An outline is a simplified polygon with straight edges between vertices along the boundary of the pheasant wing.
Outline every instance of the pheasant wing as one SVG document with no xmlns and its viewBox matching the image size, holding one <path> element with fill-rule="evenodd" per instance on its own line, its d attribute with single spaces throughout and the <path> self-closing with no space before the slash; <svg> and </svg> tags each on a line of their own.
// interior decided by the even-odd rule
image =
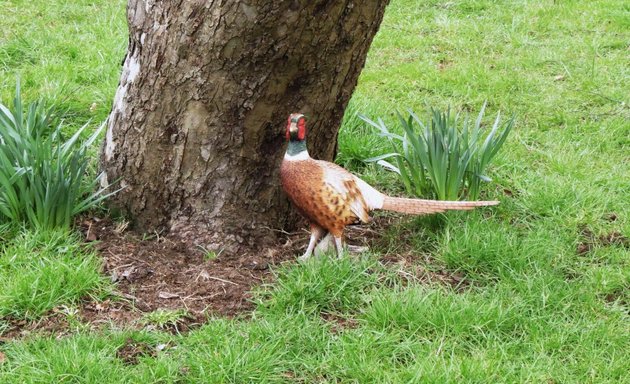
<svg viewBox="0 0 630 384">
<path fill-rule="evenodd" d="M 324 169 L 324 182 L 337 193 L 343 204 L 347 204 L 352 212 L 363 222 L 369 221 L 369 212 L 374 209 L 381 208 L 383 203 L 384 196 L 364 181 L 353 175 L 344 169 L 332 163 L 322 161 L 318 161 L 319 165 Z"/>
</svg>

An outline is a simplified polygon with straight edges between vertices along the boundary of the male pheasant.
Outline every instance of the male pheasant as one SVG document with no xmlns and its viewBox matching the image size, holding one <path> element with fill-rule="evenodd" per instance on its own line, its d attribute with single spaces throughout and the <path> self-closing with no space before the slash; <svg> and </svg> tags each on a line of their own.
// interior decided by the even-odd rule
<svg viewBox="0 0 630 384">
<path fill-rule="evenodd" d="M 305 253 L 300 259 L 305 260 L 311 256 L 318 241 L 328 233 L 333 237 L 337 255 L 342 256 L 342 237 L 345 226 L 359 222 L 367 222 L 371 219 L 368 214 L 371 210 L 380 209 L 412 214 L 425 214 L 441 212 L 448 210 L 469 210 L 475 207 L 497 205 L 499 201 L 440 201 L 390 197 L 378 191 L 359 178 L 337 165 L 329 162 L 312 159 L 307 152 L 306 143 L 306 120 L 304 115 L 297 113 L 289 115 L 286 131 L 286 137 L 289 142 L 281 167 L 281 181 L 283 189 L 295 207 L 310 223 L 311 234 L 309 244 Z"/>
</svg>

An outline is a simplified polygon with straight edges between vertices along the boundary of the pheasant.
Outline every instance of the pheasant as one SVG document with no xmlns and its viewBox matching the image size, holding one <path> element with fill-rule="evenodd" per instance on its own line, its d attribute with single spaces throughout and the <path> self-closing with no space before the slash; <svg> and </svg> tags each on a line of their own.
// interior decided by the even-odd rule
<svg viewBox="0 0 630 384">
<path fill-rule="evenodd" d="M 448 210 L 470 210 L 476 207 L 497 205 L 499 201 L 441 201 L 393 197 L 385 195 L 338 165 L 325 161 L 312 159 L 308 153 L 306 145 L 306 119 L 303 114 L 295 113 L 289 116 L 286 128 L 286 138 L 289 143 L 280 170 L 282 187 L 294 207 L 309 221 L 311 234 L 309 243 L 305 253 L 299 258 L 304 261 L 311 256 L 319 240 L 327 234 L 332 235 L 337 255 L 342 256 L 342 238 L 344 229 L 347 225 L 370 221 L 369 211 L 379 209 L 411 214 L 425 214 L 441 212 Z"/>
</svg>

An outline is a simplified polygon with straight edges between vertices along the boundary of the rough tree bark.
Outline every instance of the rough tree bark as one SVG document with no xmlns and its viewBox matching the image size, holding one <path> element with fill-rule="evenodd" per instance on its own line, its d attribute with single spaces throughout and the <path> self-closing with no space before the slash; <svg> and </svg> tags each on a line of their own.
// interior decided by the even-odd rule
<svg viewBox="0 0 630 384">
<path fill-rule="evenodd" d="M 129 27 L 129 45 L 101 153 L 101 165 L 105 174 L 103 184 L 117 180 L 124 189 L 112 199 L 112 205 L 126 214 L 140 231 L 165 229 L 190 238 L 209 248 L 235 250 L 242 246 L 253 247 L 274 228 L 286 226 L 291 219 L 290 208 L 279 187 L 278 170 L 284 151 L 284 128 L 289 112 L 302 112 L 309 116 L 309 151 L 319 158 L 331 159 L 335 153 L 337 132 L 343 113 L 364 63 L 369 45 L 379 26 L 388 0 L 352 1 L 183 0 L 129 0 L 127 11 Z"/>
</svg>

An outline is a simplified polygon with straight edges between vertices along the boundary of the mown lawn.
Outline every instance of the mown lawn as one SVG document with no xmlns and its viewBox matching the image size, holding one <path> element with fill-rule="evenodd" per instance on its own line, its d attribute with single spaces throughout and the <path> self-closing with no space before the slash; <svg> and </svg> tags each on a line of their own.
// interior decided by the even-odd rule
<svg viewBox="0 0 630 384">
<path fill-rule="evenodd" d="M 358 259 L 320 260 L 278 268 L 278 281 L 257 291 L 258 306 L 250 318 L 215 320 L 182 336 L 163 332 L 108 329 L 95 333 L 78 324 L 68 337 L 32 335 L 22 340 L 0 340 L 0 383 L 309 382 L 447 383 L 476 382 L 614 383 L 630 382 L 630 250 L 627 238 L 630 234 L 630 65 L 630 6 L 623 0 L 563 1 L 434 1 L 392 0 L 341 129 L 339 161 L 384 190 L 400 193 L 403 188 L 393 175 L 360 161 L 390 150 L 384 141 L 352 115 L 357 111 L 395 126 L 394 111 L 410 108 L 422 113 L 426 104 L 476 113 L 487 100 L 489 115 L 499 112 L 517 115 L 517 125 L 491 170 L 493 181 L 484 189 L 484 197 L 502 200 L 499 207 L 432 218 L 404 219 L 383 232 L 382 247 Z M 6 104 L 12 96 L 16 73 L 21 75 L 25 95 L 56 100 L 67 110 L 67 122 L 80 126 L 92 117 L 95 127 L 109 112 L 126 43 L 123 1 L 38 1 L 0 1 L 0 95 Z M 0 336 L 11 318 L 35 321 L 53 308 L 65 306 L 69 315 L 82 297 L 104 297 L 111 287 L 98 273 L 98 258 L 70 234 L 1 227 L 0 238 Z M 461 287 L 413 277 L 416 270 L 444 270 L 465 278 Z M 406 265 L 381 264 L 382 254 L 402 249 L 408 254 Z M 140 353 L 131 361 L 119 352 L 132 343 Z"/>
</svg>

